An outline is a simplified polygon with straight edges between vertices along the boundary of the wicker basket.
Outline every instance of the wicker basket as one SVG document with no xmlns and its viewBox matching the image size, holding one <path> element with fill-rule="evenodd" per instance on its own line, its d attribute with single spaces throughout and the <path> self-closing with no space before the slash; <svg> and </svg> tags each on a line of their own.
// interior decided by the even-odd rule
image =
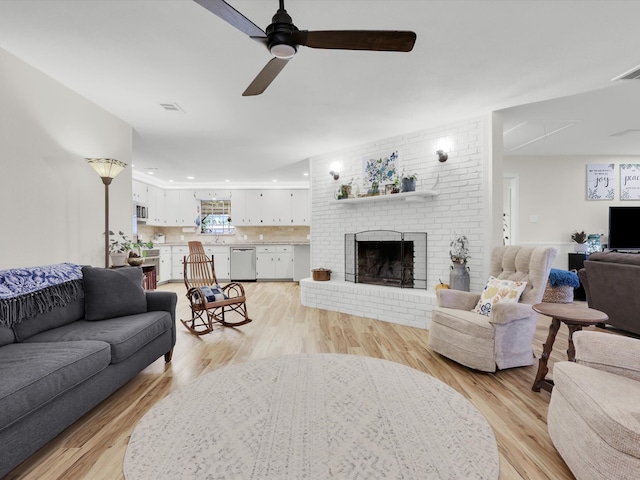
<svg viewBox="0 0 640 480">
<path fill-rule="evenodd" d="M 574 299 L 574 287 L 568 285 L 564 286 L 560 286 L 552 287 L 548 280 L 543 296 L 542 301 L 549 303 L 572 303 Z"/>
<path fill-rule="evenodd" d="M 314 269 L 312 270 L 313 280 L 316 281 L 326 281 L 330 280 L 331 273 L 331 269 L 318 268 L 320 269 Z"/>
</svg>

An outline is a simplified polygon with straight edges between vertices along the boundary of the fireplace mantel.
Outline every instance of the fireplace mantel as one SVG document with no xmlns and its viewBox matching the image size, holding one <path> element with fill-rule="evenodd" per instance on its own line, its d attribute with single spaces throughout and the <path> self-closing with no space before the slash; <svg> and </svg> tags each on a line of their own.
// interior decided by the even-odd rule
<svg viewBox="0 0 640 480">
<path fill-rule="evenodd" d="M 425 202 L 427 198 L 438 196 L 439 192 L 434 190 L 426 190 L 424 191 L 420 191 L 408 192 L 393 194 L 368 196 L 342 199 L 338 200 L 332 200 L 331 203 L 351 206 L 362 203 L 371 202 L 386 202 L 398 200 L 403 200 L 407 202 Z"/>
</svg>

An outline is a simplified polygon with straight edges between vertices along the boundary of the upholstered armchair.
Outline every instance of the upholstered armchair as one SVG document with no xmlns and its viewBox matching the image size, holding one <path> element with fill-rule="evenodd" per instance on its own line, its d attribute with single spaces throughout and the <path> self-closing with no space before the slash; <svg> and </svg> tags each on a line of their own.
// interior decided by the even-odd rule
<svg viewBox="0 0 640 480">
<path fill-rule="evenodd" d="M 490 275 L 497 279 L 526 283 L 517 301 L 492 304 L 489 316 L 472 311 L 478 303 L 481 294 L 462 291 L 442 289 L 437 290 L 438 306 L 433 309 L 429 333 L 429 345 L 432 350 L 463 365 L 482 371 L 491 372 L 501 369 L 532 365 L 534 360 L 532 344 L 538 316 L 531 306 L 541 301 L 556 252 L 555 248 L 523 246 L 499 246 L 491 252 Z"/>
<path fill-rule="evenodd" d="M 640 339 L 596 331 L 579 331 L 574 334 L 573 339 L 576 351 L 576 362 L 556 362 L 553 368 L 554 387 L 552 391 L 547 418 L 548 431 L 554 445 L 576 478 L 597 480 L 620 479 L 636 480 L 640 475 L 640 381 Z"/>
</svg>

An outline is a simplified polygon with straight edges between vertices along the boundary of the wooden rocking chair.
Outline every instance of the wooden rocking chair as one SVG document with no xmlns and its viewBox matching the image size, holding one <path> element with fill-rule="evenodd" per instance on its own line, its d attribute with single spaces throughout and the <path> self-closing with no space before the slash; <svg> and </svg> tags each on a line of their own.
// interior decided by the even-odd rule
<svg viewBox="0 0 640 480">
<path fill-rule="evenodd" d="M 190 255 L 184 257 L 184 280 L 187 291 L 186 295 L 190 304 L 192 318 L 188 320 L 181 320 L 182 324 L 190 331 L 197 335 L 209 334 L 213 329 L 213 323 L 219 323 L 225 326 L 233 327 L 243 325 L 252 321 L 248 316 L 244 289 L 241 284 L 233 282 L 219 288 L 226 298 L 217 295 L 218 299 L 207 298 L 207 290 L 203 287 L 215 288 L 218 284 L 215 272 L 213 256 L 207 256 L 200 242 L 189 242 Z"/>
</svg>

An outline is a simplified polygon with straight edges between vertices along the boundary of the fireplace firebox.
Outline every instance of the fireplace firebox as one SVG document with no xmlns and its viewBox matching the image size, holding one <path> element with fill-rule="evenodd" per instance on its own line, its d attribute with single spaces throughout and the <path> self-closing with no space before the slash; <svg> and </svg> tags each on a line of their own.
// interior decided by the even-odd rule
<svg viewBox="0 0 640 480">
<path fill-rule="evenodd" d="M 426 289 L 427 251 L 427 233 L 402 232 L 383 230 L 371 230 L 352 234 L 345 234 L 345 280 L 350 282 L 406 288 L 421 288 Z"/>
</svg>

